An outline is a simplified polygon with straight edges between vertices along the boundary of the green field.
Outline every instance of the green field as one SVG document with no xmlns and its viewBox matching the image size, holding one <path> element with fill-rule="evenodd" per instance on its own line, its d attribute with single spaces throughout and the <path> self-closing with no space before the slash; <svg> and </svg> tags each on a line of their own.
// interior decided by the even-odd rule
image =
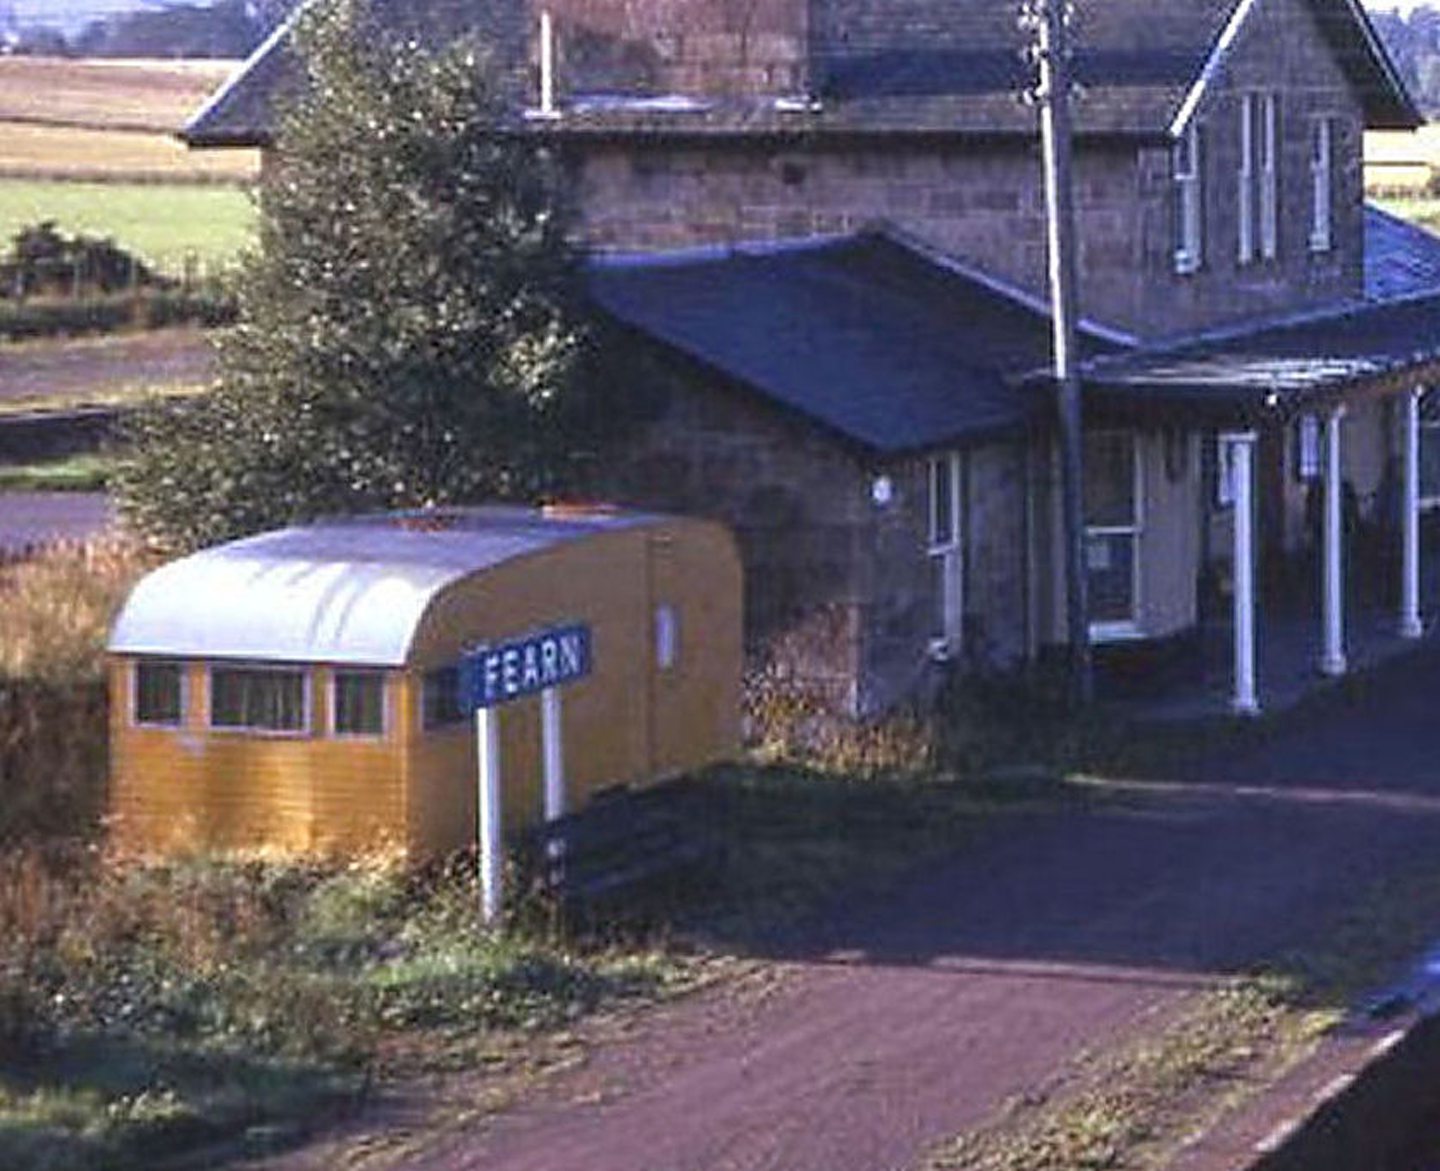
<svg viewBox="0 0 1440 1171">
<path fill-rule="evenodd" d="M 255 214 L 251 197 L 242 189 L 229 186 L 58 182 L 0 179 L 0 239 L 6 244 L 21 228 L 52 219 L 66 232 L 113 237 L 118 244 L 163 270 L 178 273 L 192 254 L 205 272 L 231 264 L 254 240 Z"/>
</svg>

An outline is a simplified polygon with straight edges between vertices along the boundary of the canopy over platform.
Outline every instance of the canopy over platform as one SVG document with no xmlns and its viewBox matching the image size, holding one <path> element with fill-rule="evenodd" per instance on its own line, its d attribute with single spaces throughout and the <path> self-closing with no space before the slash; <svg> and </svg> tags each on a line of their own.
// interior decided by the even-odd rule
<svg viewBox="0 0 1440 1171">
<path fill-rule="evenodd" d="M 1440 290 L 1409 298 L 1356 304 L 1342 310 L 1240 332 L 1213 335 L 1166 349 L 1151 348 L 1091 361 L 1083 372 L 1088 401 L 1102 411 L 1144 416 L 1153 410 L 1163 421 L 1243 425 L 1278 415 L 1282 417 L 1330 405 L 1348 397 L 1390 393 L 1440 377 Z"/>
</svg>

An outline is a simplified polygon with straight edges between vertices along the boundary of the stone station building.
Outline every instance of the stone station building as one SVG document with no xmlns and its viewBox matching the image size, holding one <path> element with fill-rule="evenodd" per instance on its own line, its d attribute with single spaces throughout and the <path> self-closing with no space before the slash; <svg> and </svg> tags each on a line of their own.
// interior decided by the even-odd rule
<svg viewBox="0 0 1440 1171">
<path fill-rule="evenodd" d="M 1006 0 L 648 0 L 556 0 L 543 10 L 527 0 L 376 1 L 381 21 L 437 41 L 472 30 L 494 44 L 514 85 L 511 132 L 543 136 L 568 162 L 595 304 L 657 361 L 657 406 L 608 486 L 620 501 L 722 518 L 741 538 L 751 651 L 850 713 L 873 713 L 923 689 L 946 670 L 1016 665 L 1064 642 L 1060 515 L 1044 290 L 1044 207 L 1035 112 L 1019 99 L 1031 81 L 1014 5 Z M 1320 669 L 1345 670 L 1346 532 L 1374 554 L 1374 586 L 1407 634 L 1419 633 L 1419 519 L 1440 464 L 1420 459 L 1432 433 L 1421 393 L 1440 364 L 1440 265 L 1434 240 L 1363 207 L 1360 146 L 1366 128 L 1413 129 L 1421 120 L 1356 0 L 1081 0 L 1076 17 L 1076 193 L 1085 368 L 1087 557 L 1093 638 L 1110 654 L 1144 662 L 1190 642 L 1216 596 L 1235 623 L 1235 707 L 1253 711 L 1264 697 L 1252 658 L 1259 603 L 1315 605 Z M 186 127 L 194 146 L 272 145 L 273 98 L 303 74 L 282 29 Z"/>
</svg>

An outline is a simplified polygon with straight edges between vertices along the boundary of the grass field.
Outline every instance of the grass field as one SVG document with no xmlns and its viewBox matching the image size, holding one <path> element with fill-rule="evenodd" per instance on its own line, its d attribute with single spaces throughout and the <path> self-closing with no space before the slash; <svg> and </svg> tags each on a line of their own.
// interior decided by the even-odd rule
<svg viewBox="0 0 1440 1171">
<path fill-rule="evenodd" d="M 139 131 L 60 126 L 0 120 L 0 176 L 109 181 L 159 181 L 237 185 L 253 182 L 257 176 L 256 152 L 223 150 L 192 151 L 172 136 Z"/>
<path fill-rule="evenodd" d="M 173 135 L 236 69 L 232 61 L 92 61 L 0 56 L 0 175 L 19 177 L 237 183 L 251 182 L 258 176 L 259 152 L 246 150 L 188 151 Z"/>
<path fill-rule="evenodd" d="M 238 63 L 231 61 L 76 60 L 29 57 L 0 57 L 0 120 L 33 121 L 98 128 L 138 129 L 163 134 L 173 132 L 230 76 Z"/>
<path fill-rule="evenodd" d="M 258 151 L 189 151 L 173 134 L 236 68 L 230 61 L 78 61 L 0 56 L 0 247 L 21 228 L 52 219 L 63 231 L 109 237 L 164 271 L 180 272 L 191 256 L 207 271 L 230 264 L 253 239 L 254 211 L 244 188 L 258 177 Z"/>
<path fill-rule="evenodd" d="M 1373 194 L 1387 193 L 1392 195 L 1421 194 L 1440 167 L 1440 122 L 1422 127 L 1417 132 L 1389 131 L 1367 132 L 1364 141 L 1366 190 Z"/>
<path fill-rule="evenodd" d="M 6 242 L 25 226 L 53 219 L 63 231 L 113 237 L 119 244 L 165 271 L 180 272 L 188 256 L 194 255 L 204 270 L 229 265 L 253 240 L 255 217 L 249 193 L 234 187 L 169 184 L 90 183 L 0 180 L 0 242 Z"/>
</svg>

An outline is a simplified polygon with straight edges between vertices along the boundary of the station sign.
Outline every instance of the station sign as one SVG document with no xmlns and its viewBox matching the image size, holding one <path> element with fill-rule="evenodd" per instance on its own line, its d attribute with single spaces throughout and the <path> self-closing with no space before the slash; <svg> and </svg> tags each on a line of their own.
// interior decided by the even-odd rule
<svg viewBox="0 0 1440 1171">
<path fill-rule="evenodd" d="M 591 632 L 587 625 L 575 624 L 538 631 L 466 652 L 461 661 L 461 682 L 468 709 L 474 711 L 490 708 L 575 682 L 589 675 L 592 667 Z"/>
</svg>

